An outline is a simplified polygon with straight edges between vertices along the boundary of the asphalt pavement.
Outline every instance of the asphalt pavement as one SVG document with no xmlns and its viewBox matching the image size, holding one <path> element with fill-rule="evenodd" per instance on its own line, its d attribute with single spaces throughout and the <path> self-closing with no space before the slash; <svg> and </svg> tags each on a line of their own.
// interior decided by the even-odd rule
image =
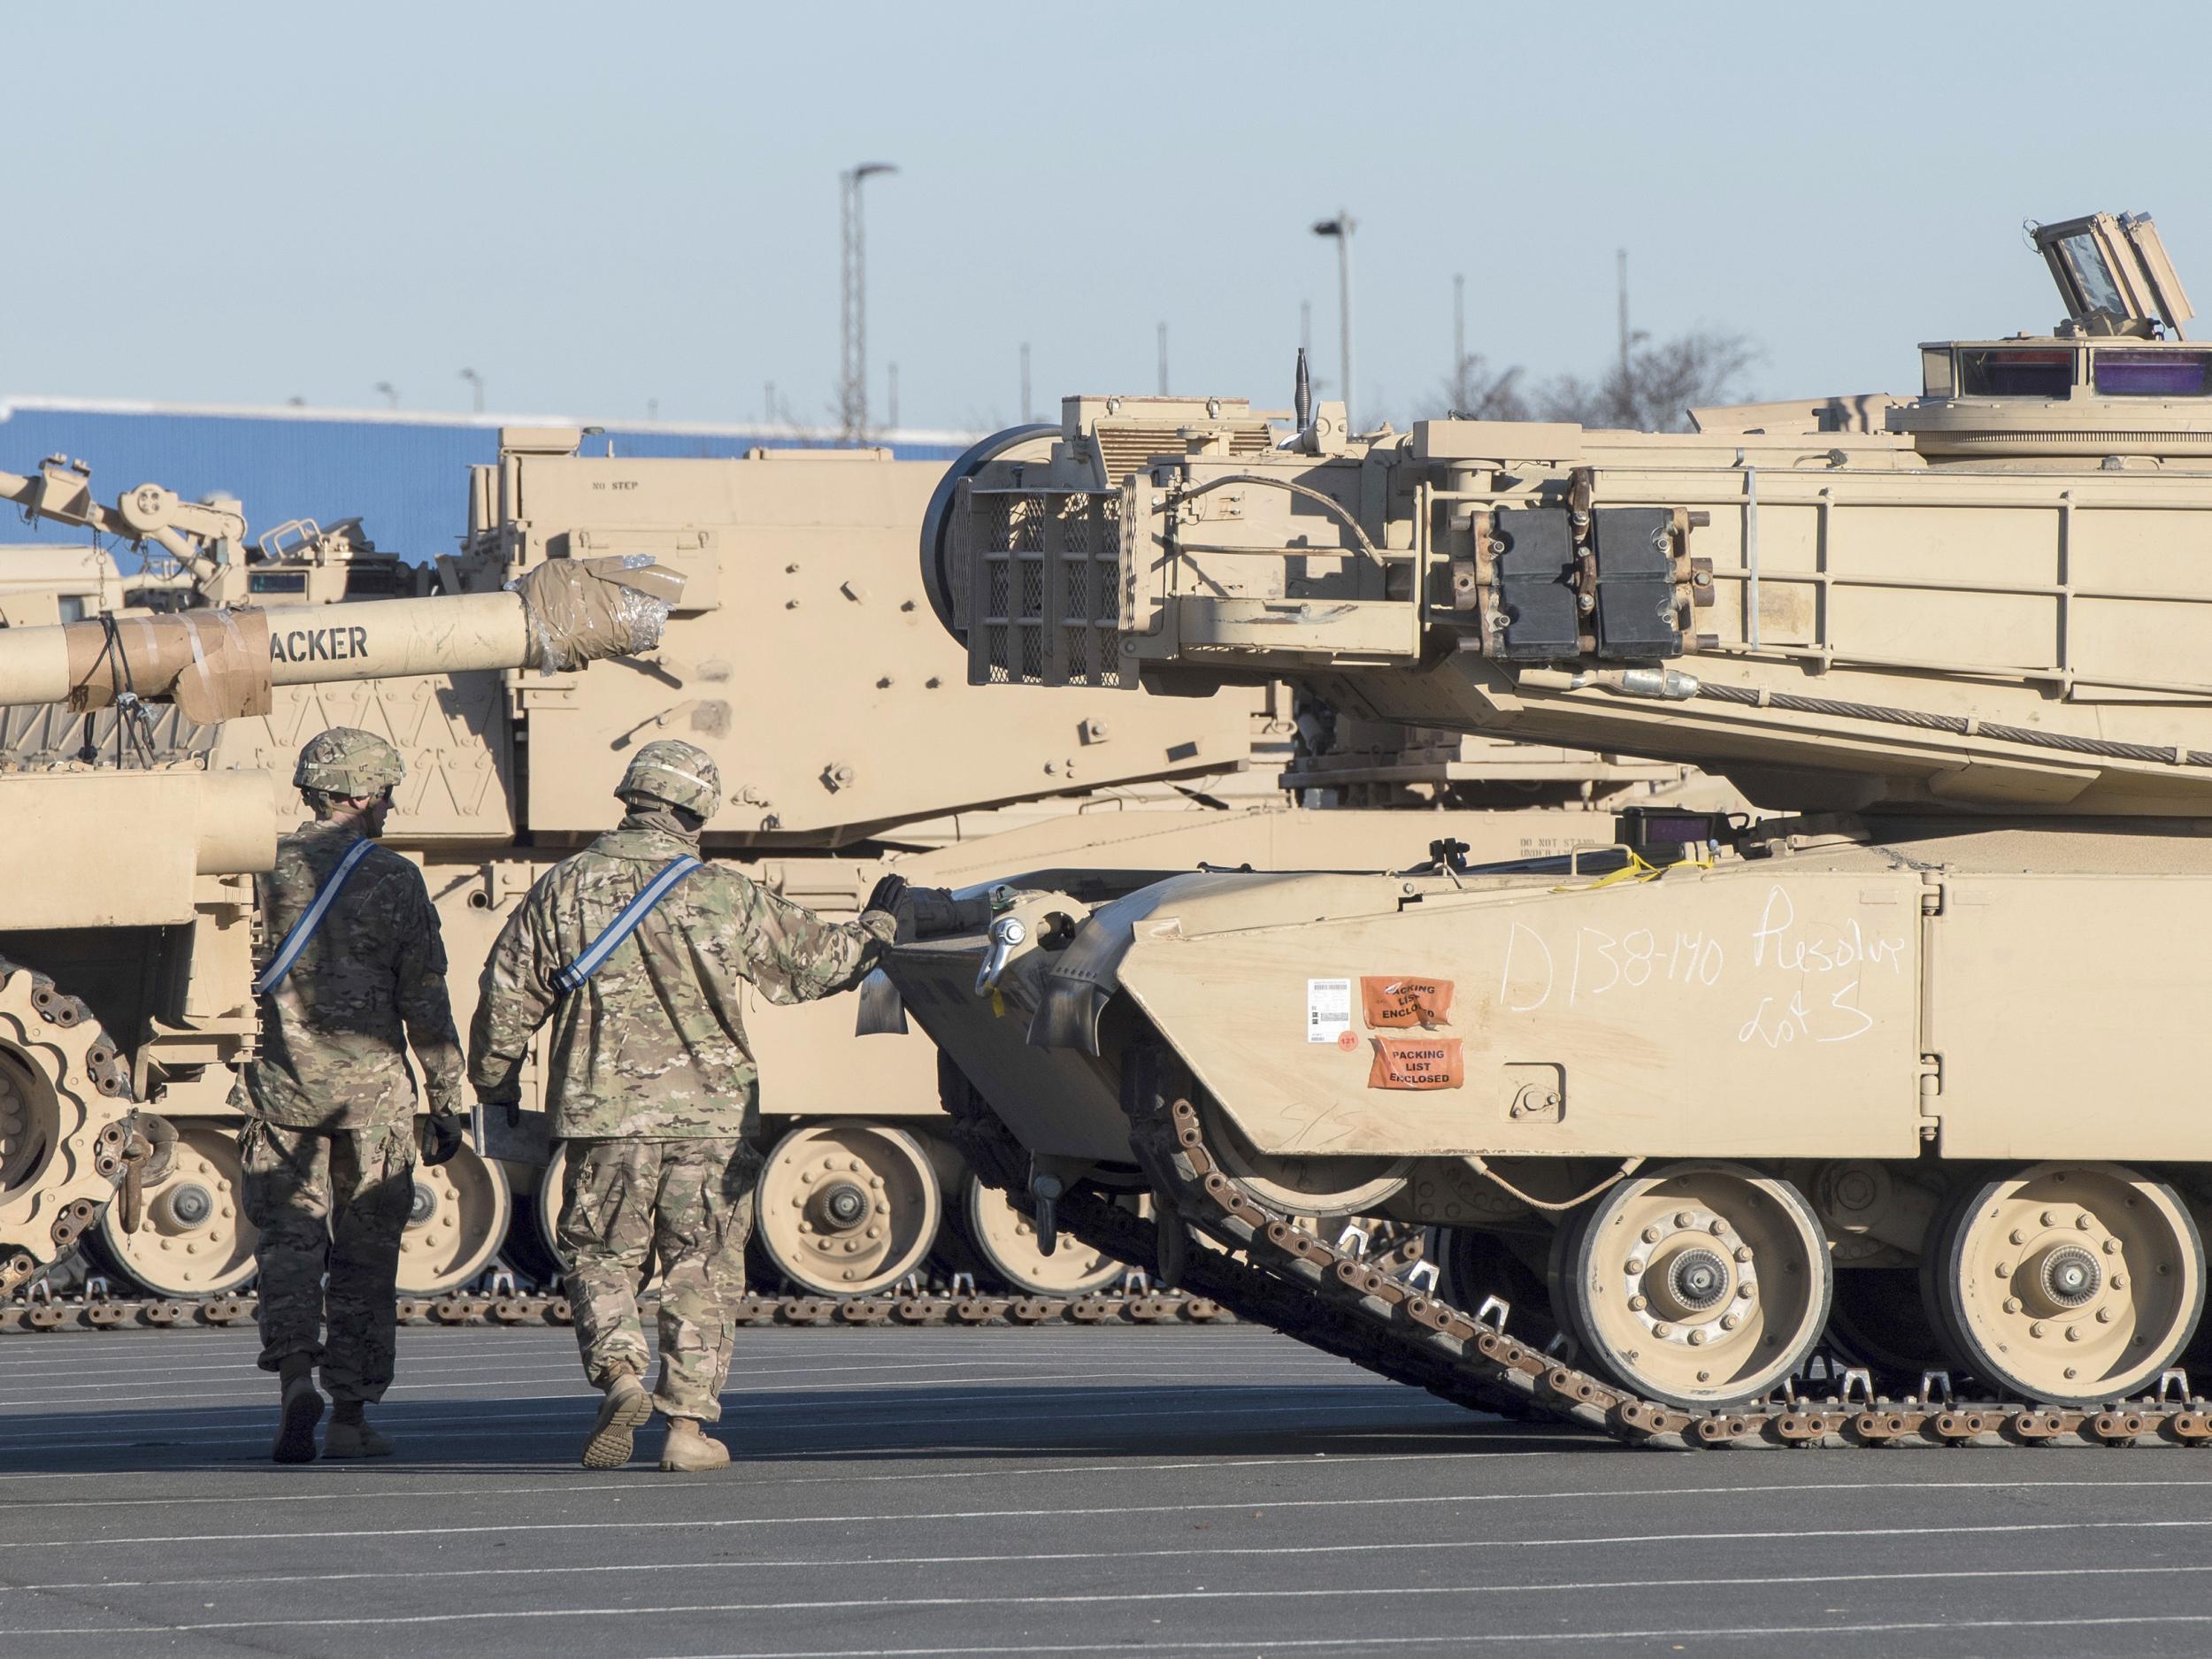
<svg viewBox="0 0 2212 1659">
<path fill-rule="evenodd" d="M 392 1461 L 278 1468 L 265 1461 L 275 1393 L 249 1333 L 199 1330 L 0 1336 L 0 1655 L 508 1655 L 858 1659 L 1004 1654 L 1325 1655 L 1486 1653 L 1512 1645 L 1559 1653 L 2155 1655 L 2212 1653 L 2212 1454 L 2143 1449 L 1651 1453 L 1463 1412 L 1256 1329 L 748 1330 L 741 1335 L 721 1428 L 737 1457 L 726 1473 L 661 1476 L 650 1430 L 630 1469 L 595 1476 L 574 1463 L 592 1409 L 567 1332 L 406 1328 L 397 1386 L 376 1418 L 400 1443 Z"/>
</svg>

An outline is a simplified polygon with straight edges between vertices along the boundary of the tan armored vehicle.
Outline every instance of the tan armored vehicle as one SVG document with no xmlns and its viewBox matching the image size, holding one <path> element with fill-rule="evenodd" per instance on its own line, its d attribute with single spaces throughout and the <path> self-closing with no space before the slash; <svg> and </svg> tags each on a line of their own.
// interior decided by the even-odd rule
<svg viewBox="0 0 2212 1659">
<path fill-rule="evenodd" d="M 964 654 L 928 621 L 911 557 L 918 526 L 939 537 L 959 477 L 1049 453 L 1053 427 L 995 439 L 953 469 L 891 461 L 883 450 L 775 452 L 744 460 L 638 460 L 594 455 L 582 431 L 509 429 L 499 464 L 472 476 L 470 537 L 457 556 L 417 567 L 374 548 L 357 523 L 282 525 L 248 550 L 242 516 L 141 489 L 113 509 L 94 508 L 81 474 L 58 465 L 21 484 L 26 501 L 127 536 L 156 511 L 199 518 L 150 572 L 87 588 L 85 554 L 40 549 L 21 591 L 84 615 L 121 600 L 142 609 L 245 601 L 326 603 L 491 586 L 550 557 L 618 550 L 664 557 L 691 581 L 652 664 L 581 680 L 472 671 L 407 682 L 278 687 L 269 714 L 204 729 L 155 709 L 146 748 L 288 775 L 299 741 L 333 722 L 371 726 L 399 744 L 411 771 L 386 840 L 423 860 L 453 959 L 457 1013 L 467 1020 L 478 959 L 537 873 L 607 822 L 623 749 L 647 735 L 674 732 L 718 753 L 733 790 L 709 844 L 778 890 L 830 912 L 855 907 L 889 862 L 919 883 L 958 883 L 1003 872 L 1103 865 L 1162 874 L 1203 864 L 1321 868 L 1418 860 L 1439 837 L 1470 842 L 1482 857 L 1533 856 L 1609 840 L 1613 803 L 1681 794 L 1687 768 L 1394 727 L 1292 703 L 1281 687 L 1184 704 L 984 694 L 966 687 Z M 1037 1253 L 1028 1221 L 970 1174 L 944 1132 L 933 1050 L 922 1034 L 855 1045 L 849 1007 L 826 1005 L 749 1014 L 767 1064 L 766 1114 L 776 1145 L 763 1182 L 763 1240 L 774 1277 L 810 1295 L 879 1292 L 913 1275 L 933 1254 L 1033 1294 L 1078 1292 L 1118 1277 L 1111 1262 Z M 184 1037 L 147 1030 L 127 1040 L 193 1172 L 182 1203 L 158 1206 L 164 1226 L 127 1234 L 111 1215 L 97 1233 L 102 1252 L 132 1279 L 168 1295 L 235 1289 L 252 1273 L 251 1240 L 234 1202 L 227 1071 L 160 1062 Z M 421 1171 L 400 1279 L 414 1294 L 453 1289 L 504 1257 L 543 1274 L 558 1171 L 483 1162 L 466 1150 L 443 1169 Z M 35 766 L 118 754 L 111 716 L 50 707 L 0 712 L 0 764 Z M 1189 399 L 1109 426 L 1115 442 L 1139 454 L 1206 409 Z M 209 1007 L 243 1007 L 243 946 L 203 977 Z M 1586 810 L 1321 814 L 1289 810 L 1293 802 L 1333 807 L 1581 807 Z M 211 1014 L 191 1030 L 234 1062 L 251 1031 Z M 129 947 L 108 962 L 65 964 L 88 990 L 128 974 Z M 942 733 L 980 721 L 987 736 L 949 752 Z M 111 1027 L 132 1029 L 124 998 L 103 993 Z M 288 827 L 300 810 L 283 790 L 276 816 Z"/>
<path fill-rule="evenodd" d="M 1190 873 L 1097 903 L 1079 882 L 1025 884 L 983 934 L 902 948 L 890 977 L 960 1072 L 949 1093 L 1031 1213 L 1323 1345 L 1471 1403 L 1537 1403 L 1634 1438 L 1761 1443 L 2212 1435 L 2180 1370 L 2202 1313 L 2212 1144 L 2197 1007 L 2212 993 L 2190 944 L 2212 921 L 2212 350 L 2179 338 L 2189 309 L 2148 219 L 2101 215 L 2037 232 L 2069 312 L 2053 334 L 1924 346 L 1922 395 L 1705 411 L 1684 436 L 1448 420 L 1355 437 L 1325 403 L 1263 449 L 1224 441 L 1239 403 L 1133 462 L 1110 459 L 1092 433 L 1115 400 L 1070 398 L 1049 466 L 969 480 L 949 549 L 923 550 L 976 682 L 1097 684 L 1187 695 L 1277 676 L 1374 721 L 1653 755 L 1710 768 L 1786 818 L 1741 829 L 1712 816 L 1647 819 L 1613 856 L 1371 876 Z M 1438 1228 L 1444 1280 L 1389 1278 L 1310 1217 L 1376 1212 Z M 1113 595 L 1079 636 L 1048 595 L 1079 581 Z M 1102 1198 L 1134 1188 L 1155 1195 L 1156 1231 Z M 1797 1393 L 1816 1354 L 1832 1394 Z"/>
<path fill-rule="evenodd" d="M 371 680 L 396 686 L 430 664 L 486 672 L 534 665 L 570 677 L 593 659 L 649 649 L 683 586 L 681 574 L 643 560 L 580 558 L 543 564 L 503 590 L 379 601 L 336 613 L 313 606 L 149 611 L 0 629 L 0 709 L 52 707 L 83 719 L 105 708 L 123 766 L 45 768 L 0 774 L 0 854 L 18 875 L 0 898 L 0 1293 L 15 1288 L 70 1247 L 96 1220 L 131 1260 L 174 1256 L 179 1288 L 199 1289 L 200 1243 L 219 1225 L 251 1252 L 238 1222 L 227 1136 L 193 1133 L 132 1106 L 155 1094 L 227 1094 L 256 1028 L 251 1000 L 252 874 L 274 864 L 277 779 L 262 771 L 211 772 L 153 751 L 151 707 L 168 703 L 199 726 L 265 713 L 280 688 Z M 37 480 L 0 472 L 0 494 L 52 502 L 72 476 L 58 469 Z M 226 555 L 228 527 L 190 525 L 184 531 L 196 560 Z M 117 1180 L 129 1176 L 125 1203 L 106 1203 Z M 75 509 L 96 523 L 110 510 Z"/>
<path fill-rule="evenodd" d="M 332 722 L 376 728 L 402 747 L 411 771 L 386 840 L 423 859 L 454 961 L 457 1013 L 467 1019 L 475 963 L 538 872 L 607 823 L 622 750 L 648 734 L 678 733 L 718 755 L 733 798 L 709 828 L 710 848 L 785 894 L 829 912 L 854 908 L 890 862 L 918 883 L 960 883 L 997 872 L 1102 865 L 1164 874 L 1202 864 L 1324 868 L 1418 860 L 1438 837 L 1470 841 L 1486 857 L 1532 856 L 1609 840 L 1608 812 L 1322 814 L 1289 810 L 1290 797 L 1335 805 L 1607 805 L 1680 787 L 1681 766 L 1532 751 L 1452 733 L 1418 734 L 1291 708 L 1279 687 L 1189 703 L 984 693 L 966 687 L 964 654 L 930 623 L 911 559 L 917 527 L 940 532 L 958 476 L 1049 450 L 1049 430 L 991 443 L 953 470 L 891 461 L 881 452 L 779 452 L 746 460 L 639 460 L 597 456 L 574 429 L 506 432 L 502 461 L 474 476 L 469 541 L 432 572 L 376 550 L 354 526 L 285 526 L 252 557 L 202 563 L 200 597 L 284 596 L 317 603 L 489 583 L 562 553 L 648 552 L 687 572 L 690 585 L 653 663 L 581 680 L 471 672 L 413 682 L 280 688 L 269 715 L 174 738 L 213 762 L 288 772 L 298 741 Z M 879 1292 L 914 1274 L 941 1242 L 1014 1289 L 1077 1292 L 1118 1276 L 1110 1262 L 1038 1255 L 1023 1218 L 969 1173 L 943 1132 L 933 1051 L 923 1035 L 854 1044 L 849 1007 L 826 1005 L 749 1014 L 764 1059 L 773 1152 L 763 1181 L 763 1239 L 775 1274 L 808 1294 Z M 152 1237 L 103 1227 L 103 1248 L 134 1278 L 170 1294 L 227 1290 L 251 1272 L 250 1244 L 228 1202 L 227 1078 L 156 1072 L 153 1082 L 215 1202 L 190 1206 L 196 1227 Z M 496 1259 L 531 1260 L 558 1180 L 463 1154 L 442 1171 L 422 1172 L 401 1282 L 418 1293 L 463 1286 Z M 20 764 L 67 757 L 94 735 L 107 755 L 113 733 L 64 710 L 25 711 L 4 736 Z M 1133 451 L 1165 438 L 1204 404 L 1188 402 L 1124 430 Z M 983 733 L 949 749 L 946 732 Z"/>
</svg>

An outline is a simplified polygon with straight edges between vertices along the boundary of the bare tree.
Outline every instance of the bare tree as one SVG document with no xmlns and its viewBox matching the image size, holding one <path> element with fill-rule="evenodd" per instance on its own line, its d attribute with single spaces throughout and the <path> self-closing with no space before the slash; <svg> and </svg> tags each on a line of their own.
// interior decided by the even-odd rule
<svg viewBox="0 0 2212 1659">
<path fill-rule="evenodd" d="M 1687 411 L 1694 406 L 1745 401 L 1741 376 L 1763 354 L 1749 336 L 1702 328 L 1656 343 L 1642 334 L 1632 334 L 1626 373 L 1617 365 L 1594 382 L 1567 372 L 1530 386 L 1518 365 L 1496 371 L 1479 355 L 1469 354 L 1455 373 L 1444 375 L 1425 403 L 1425 414 L 1453 413 L 1474 419 L 1537 419 L 1573 422 L 1590 427 L 1660 431 L 1689 429 Z"/>
<path fill-rule="evenodd" d="M 1655 431 L 1689 429 L 1688 410 L 1694 406 L 1743 401 L 1742 375 L 1762 353 L 1747 336 L 1705 328 L 1655 342 L 1641 334 L 1634 334 L 1626 367 L 1617 366 L 1594 384 L 1571 374 L 1557 376 L 1538 389 L 1532 402 L 1540 419 L 1578 422 L 1586 426 Z"/>
<path fill-rule="evenodd" d="M 833 427 L 818 426 L 801 418 L 787 396 L 780 393 L 771 381 L 765 398 L 767 420 L 770 424 L 780 426 L 786 430 L 785 447 L 805 449 L 835 447 L 845 443 L 841 430 Z M 835 405 L 829 405 L 829 412 L 833 418 L 838 412 Z"/>
<path fill-rule="evenodd" d="M 1469 354 L 1463 358 L 1456 373 L 1445 376 L 1429 399 L 1427 413 L 1472 419 L 1519 420 L 1530 419 L 1530 409 L 1518 387 L 1524 372 L 1517 365 L 1494 371 L 1479 354 Z"/>
</svg>

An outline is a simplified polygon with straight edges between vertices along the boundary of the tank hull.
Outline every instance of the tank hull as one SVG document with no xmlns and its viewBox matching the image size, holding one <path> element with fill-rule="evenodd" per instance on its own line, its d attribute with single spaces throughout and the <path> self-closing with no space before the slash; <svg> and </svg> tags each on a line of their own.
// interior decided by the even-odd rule
<svg viewBox="0 0 2212 1659">
<path fill-rule="evenodd" d="M 1070 892 L 1023 892 L 1011 910 L 1033 941 L 984 989 L 988 941 L 958 936 L 901 947 L 888 972 L 913 1013 L 1029 1160 L 1063 1187 L 1142 1181 L 1171 1204 L 1181 1179 L 1194 1225 L 1263 1264 L 1249 1231 L 1363 1212 L 1438 1229 L 1437 1251 L 1489 1266 L 1455 1289 L 1464 1312 L 1494 1293 L 1595 1361 L 1592 1374 L 1663 1410 L 1737 1409 L 1788 1379 L 1752 1367 L 1696 1381 L 1734 1335 L 1667 1306 L 1650 1280 L 1663 1261 L 1769 1277 L 1732 1289 L 1763 1310 L 1799 1273 L 1807 1291 L 1767 1340 L 1863 1358 L 1883 1387 L 1904 1388 L 1915 1365 L 2081 1410 L 2148 1385 L 2195 1341 L 2204 1279 L 2197 1219 L 2212 1188 L 2212 1135 L 2194 1104 L 2208 1057 L 2186 1016 L 2212 986 L 2185 946 L 2212 914 L 2212 842 L 2192 823 L 2101 836 L 2026 825 L 1970 833 L 1941 822 L 1839 833 L 1803 824 L 1736 852 L 1670 866 L 1405 876 L 1209 874 L 1181 877 L 1094 907 Z M 2070 1271 L 2096 1288 L 2078 1302 L 2011 1279 Z M 2129 1333 L 2108 1370 L 2082 1363 L 2083 1345 Z M 1665 1339 L 1715 1342 L 1671 1370 Z M 1278 1322 L 1300 1335 L 1304 1315 L 1278 1304 Z M 1885 1348 L 1878 1333 L 1910 1327 L 1918 1336 Z M 1528 1308 L 1531 1270 L 1547 1299 Z"/>
</svg>

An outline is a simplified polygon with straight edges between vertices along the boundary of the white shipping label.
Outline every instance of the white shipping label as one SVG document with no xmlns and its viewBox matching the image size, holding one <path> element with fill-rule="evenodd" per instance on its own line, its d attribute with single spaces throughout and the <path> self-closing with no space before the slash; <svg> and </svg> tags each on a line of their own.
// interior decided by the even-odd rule
<svg viewBox="0 0 2212 1659">
<path fill-rule="evenodd" d="M 1307 1040 L 1310 1043 L 1334 1043 L 1350 1030 L 1352 987 L 1350 979 L 1308 979 Z"/>
</svg>

